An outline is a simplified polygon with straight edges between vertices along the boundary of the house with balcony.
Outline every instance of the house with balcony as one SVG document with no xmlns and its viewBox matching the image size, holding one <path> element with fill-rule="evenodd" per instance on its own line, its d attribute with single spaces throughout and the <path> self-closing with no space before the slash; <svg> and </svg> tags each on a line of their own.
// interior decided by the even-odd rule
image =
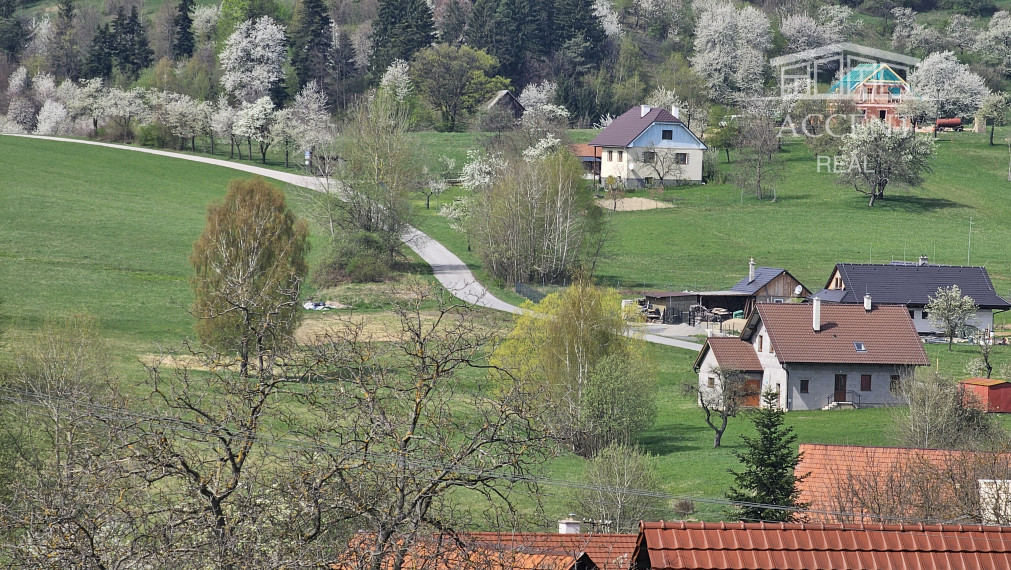
<svg viewBox="0 0 1011 570">
<path fill-rule="evenodd" d="M 850 97 L 857 108 L 863 115 L 865 119 L 878 119 L 893 127 L 908 127 L 908 121 L 897 114 L 897 108 L 901 101 L 911 93 L 908 83 L 887 63 L 878 63 L 862 63 L 855 66 L 830 86 L 828 93 L 843 97 Z"/>
</svg>

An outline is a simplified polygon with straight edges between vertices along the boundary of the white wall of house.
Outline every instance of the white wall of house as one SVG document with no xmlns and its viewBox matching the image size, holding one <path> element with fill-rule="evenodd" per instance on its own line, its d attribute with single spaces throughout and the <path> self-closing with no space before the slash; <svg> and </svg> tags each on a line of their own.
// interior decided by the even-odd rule
<svg viewBox="0 0 1011 570">
<path fill-rule="evenodd" d="M 781 409 L 789 409 L 787 405 L 787 383 L 788 377 L 786 371 L 775 354 L 765 326 L 762 322 L 751 339 L 752 345 L 755 349 L 763 369 L 763 375 L 762 392 L 771 391 L 778 392 L 780 396 L 779 405 Z"/>
<path fill-rule="evenodd" d="M 925 311 L 923 308 L 909 307 L 910 316 L 918 333 L 923 334 L 940 334 L 942 331 L 933 325 L 929 319 L 923 316 Z M 976 312 L 975 316 L 968 320 L 967 324 L 971 325 L 981 330 L 993 330 L 993 311 L 988 309 L 984 310 L 982 309 Z"/>
<path fill-rule="evenodd" d="M 672 182 L 675 177 L 684 181 L 701 182 L 704 146 L 682 123 L 654 123 L 641 134 L 627 147 L 602 147 L 600 180 L 605 180 L 610 176 L 625 183 L 628 188 L 644 187 L 650 181 L 659 182 L 662 173 L 665 182 Z M 680 172 L 672 172 L 668 169 L 656 169 L 645 161 L 644 153 L 655 149 L 667 149 L 679 153 L 684 153 L 686 162 Z M 665 131 L 669 133 L 669 138 L 664 138 Z"/>
<path fill-rule="evenodd" d="M 623 147 L 603 147 L 601 154 L 601 163 L 600 176 L 602 181 L 606 181 L 608 177 L 612 176 L 620 182 L 625 180 L 627 175 L 627 150 Z"/>
<path fill-rule="evenodd" d="M 907 367 L 887 365 L 826 364 L 788 364 L 789 384 L 787 410 L 804 410 L 819 409 L 827 405 L 830 397 L 834 395 L 836 374 L 846 375 L 846 389 L 858 394 L 861 407 L 892 405 L 900 403 L 893 389 L 892 376 L 899 376 L 899 382 L 904 381 L 910 372 Z M 870 375 L 870 390 L 863 390 L 862 379 L 866 375 Z M 807 392 L 803 391 L 805 383 L 806 380 Z"/>
</svg>

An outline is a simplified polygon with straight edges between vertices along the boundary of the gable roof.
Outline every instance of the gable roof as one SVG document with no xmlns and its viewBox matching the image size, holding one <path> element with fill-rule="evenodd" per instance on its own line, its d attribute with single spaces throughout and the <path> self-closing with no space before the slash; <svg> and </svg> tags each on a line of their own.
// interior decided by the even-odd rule
<svg viewBox="0 0 1011 570">
<path fill-rule="evenodd" d="M 761 372 L 763 369 L 753 345 L 736 337 L 711 337 L 706 340 L 695 361 L 694 370 L 698 372 L 707 353 L 711 351 L 720 367 L 747 372 Z"/>
<path fill-rule="evenodd" d="M 644 105 L 633 107 L 615 119 L 588 144 L 594 146 L 624 147 L 630 144 L 651 125 L 655 122 L 681 124 L 682 122 L 668 111 L 661 108 L 653 108 Z M 648 109 L 644 114 L 643 109 Z"/>
<path fill-rule="evenodd" d="M 971 297 L 981 309 L 1011 309 L 1011 304 L 996 293 L 986 269 L 982 267 L 939 265 L 928 264 L 920 265 L 896 264 L 858 264 L 840 263 L 834 268 L 841 276 L 845 292 L 839 302 L 850 303 L 861 303 L 865 293 L 871 295 L 874 302 L 920 306 L 926 306 L 929 298 L 936 295 L 937 289 L 957 284 L 963 294 Z M 831 275 L 825 288 L 831 284 Z"/>
<path fill-rule="evenodd" d="M 876 84 L 882 84 L 908 87 L 907 82 L 900 77 L 891 67 L 883 63 L 861 63 L 853 68 L 844 76 L 832 84 L 829 89 L 830 93 L 835 92 L 850 93 L 864 83 L 869 82 Z"/>
<path fill-rule="evenodd" d="M 595 534 L 581 533 L 573 534 L 551 533 L 520 533 L 476 532 L 466 534 L 466 540 L 472 541 L 475 545 L 498 550 L 517 551 L 534 554 L 561 556 L 574 560 L 584 555 L 588 557 L 599 570 L 624 570 L 629 567 L 638 536 L 634 534 Z"/>
<path fill-rule="evenodd" d="M 485 110 L 489 110 L 498 105 L 503 99 L 507 99 L 509 104 L 522 111 L 526 108 L 521 104 L 516 96 L 510 90 L 498 90 L 495 95 L 480 106 Z"/>
<path fill-rule="evenodd" d="M 874 305 L 871 311 L 865 311 L 862 305 L 821 303 L 821 330 L 813 331 L 813 303 L 796 304 L 786 303 L 756 303 L 756 309 L 742 330 L 741 339 L 748 340 L 757 331 L 759 322 L 764 324 L 778 360 L 782 363 L 846 363 L 912 365 L 928 365 L 929 363 L 922 344 L 905 307 L 900 305 Z M 865 350 L 857 352 L 855 342 L 863 343 Z"/>
<path fill-rule="evenodd" d="M 822 569 L 946 568 L 952 570 L 1011 567 L 1011 527 L 944 525 L 834 525 L 791 523 L 735 523 L 665 522 L 642 522 L 636 553 L 637 561 L 647 562 L 653 570 L 680 569 L 729 569 L 757 570 Z"/>
<path fill-rule="evenodd" d="M 803 516 L 812 521 L 859 523 L 863 522 L 886 523 L 899 521 L 903 518 L 925 522 L 965 519 L 968 510 L 974 517 L 978 515 L 976 484 L 979 479 L 1008 479 L 1011 475 L 1011 455 L 1003 453 L 978 453 L 956 450 L 801 443 L 799 447 L 800 459 L 795 469 L 795 476 L 807 475 L 798 482 L 799 501 L 810 505 Z"/>
<path fill-rule="evenodd" d="M 731 288 L 731 291 L 743 292 L 752 295 L 756 293 L 763 287 L 772 281 L 780 275 L 784 273 L 793 277 L 789 272 L 782 268 L 764 267 L 755 267 L 755 279 L 749 283 L 748 277 L 743 278 Z M 798 283 L 800 282 L 794 278 Z"/>
</svg>

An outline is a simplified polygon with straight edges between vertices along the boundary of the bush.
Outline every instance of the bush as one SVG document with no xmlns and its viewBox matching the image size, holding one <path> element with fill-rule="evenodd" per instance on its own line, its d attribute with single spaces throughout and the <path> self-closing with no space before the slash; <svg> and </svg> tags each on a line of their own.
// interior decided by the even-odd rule
<svg viewBox="0 0 1011 570">
<path fill-rule="evenodd" d="M 392 260 L 379 236 L 369 232 L 359 232 L 335 242 L 314 274 L 313 278 L 316 285 L 320 287 L 329 287 L 340 283 L 353 282 L 359 283 L 368 282 L 378 282 L 386 280 L 392 271 Z"/>
<path fill-rule="evenodd" d="M 173 136 L 167 127 L 157 123 L 143 125 L 139 128 L 138 135 L 138 143 L 142 146 L 156 148 L 167 148 Z"/>
</svg>

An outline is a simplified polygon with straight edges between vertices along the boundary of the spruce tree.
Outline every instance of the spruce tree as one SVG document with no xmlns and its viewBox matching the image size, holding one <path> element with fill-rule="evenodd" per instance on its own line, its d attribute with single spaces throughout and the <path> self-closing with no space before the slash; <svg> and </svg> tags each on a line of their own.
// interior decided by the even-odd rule
<svg viewBox="0 0 1011 570">
<path fill-rule="evenodd" d="M 140 19 L 139 11 L 136 6 L 132 6 L 128 16 L 123 6 L 119 6 L 113 21 L 111 30 L 113 46 L 112 55 L 117 69 L 129 78 L 134 79 L 139 75 L 141 71 L 151 65 L 153 61 L 153 52 L 148 41 L 146 29 Z"/>
<path fill-rule="evenodd" d="M 768 391 L 763 394 L 763 407 L 756 411 L 753 418 L 757 433 L 756 437 L 741 436 L 748 448 L 743 452 L 734 452 L 744 466 L 741 472 L 730 470 L 736 481 L 726 497 L 733 501 L 785 507 L 805 507 L 806 504 L 798 502 L 799 492 L 795 484 L 807 476 L 795 477 L 795 470 L 801 456 L 793 448 L 797 438 L 791 427 L 783 426 L 785 412 L 778 407 L 779 393 Z M 733 514 L 742 521 L 791 521 L 796 519 L 796 511 L 769 508 L 761 506 L 744 506 L 736 509 Z"/>
<path fill-rule="evenodd" d="M 172 50 L 174 58 L 178 60 L 183 58 L 192 56 L 195 45 L 194 35 L 192 29 L 192 13 L 195 0 L 180 0 L 177 13 L 173 20 L 173 25 L 174 31 L 172 45 Z"/>
<path fill-rule="evenodd" d="M 440 37 L 441 41 L 454 45 L 460 45 L 463 41 L 467 23 L 467 14 L 464 10 L 460 0 L 449 0 L 440 30 Z"/>
<path fill-rule="evenodd" d="M 554 4 L 553 25 L 555 44 L 560 45 L 581 35 L 583 39 L 596 48 L 605 40 L 605 34 L 603 28 L 593 9 L 594 0 L 556 0 Z M 602 51 L 597 48 L 596 52 Z"/>
<path fill-rule="evenodd" d="M 417 51 L 432 44 L 435 36 L 435 29 L 432 11 L 425 0 L 380 0 L 378 13 L 374 26 L 374 53 L 372 63 L 374 75 L 377 79 L 395 59 L 410 60 Z"/>
<path fill-rule="evenodd" d="M 291 60 L 299 85 L 299 90 L 312 80 L 316 80 L 320 85 L 324 85 L 329 54 L 331 21 L 328 15 L 326 6 L 322 0 L 300 0 L 296 5 L 290 28 L 289 41 L 291 48 Z"/>
<path fill-rule="evenodd" d="M 101 78 L 106 79 L 112 76 L 114 41 L 108 24 L 99 24 L 92 38 L 85 60 L 83 72 L 83 76 L 87 78 Z"/>
</svg>

